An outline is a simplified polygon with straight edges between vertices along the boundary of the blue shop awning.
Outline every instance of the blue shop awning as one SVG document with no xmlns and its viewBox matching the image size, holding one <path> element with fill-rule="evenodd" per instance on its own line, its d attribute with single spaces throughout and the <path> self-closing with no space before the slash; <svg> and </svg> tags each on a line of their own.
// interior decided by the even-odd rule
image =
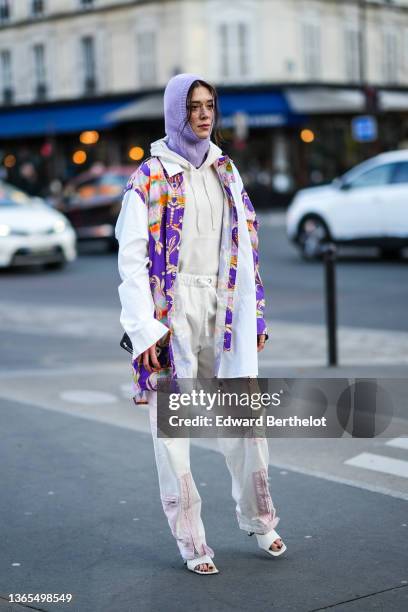
<svg viewBox="0 0 408 612">
<path fill-rule="evenodd" d="M 280 92 L 240 92 L 238 93 L 222 93 L 219 100 L 223 127 L 232 127 L 234 124 L 234 116 L 238 113 L 245 113 L 249 127 L 258 127 L 278 125 L 284 125 L 289 123 L 291 112 L 290 108 L 284 95 Z"/>
<path fill-rule="evenodd" d="M 150 120 L 163 118 L 163 94 L 154 94 L 131 100 L 127 97 L 110 101 L 89 103 L 84 101 L 75 104 L 55 105 L 46 105 L 39 107 L 9 109 L 0 111 L 0 138 L 25 138 L 55 135 L 94 129 L 105 129 L 124 122 Z M 223 127 L 233 127 L 237 113 L 244 113 L 248 127 L 261 127 L 297 124 L 303 120 L 302 115 L 294 113 L 289 104 L 284 92 L 274 91 L 248 91 L 231 93 L 220 93 L 220 105 Z"/>
<path fill-rule="evenodd" d="M 247 124 L 251 127 L 258 127 L 293 124 L 303 120 L 303 116 L 295 115 L 291 109 L 284 94 L 280 92 L 261 92 L 245 91 L 247 92 L 221 93 L 219 99 L 223 127 L 230 127 L 234 125 L 236 113 L 245 113 Z M 163 118 L 163 94 L 151 94 L 131 102 L 110 114 L 110 118 L 118 123 L 153 119 L 159 120 Z"/>
<path fill-rule="evenodd" d="M 222 93 L 220 96 L 220 104 L 223 114 L 227 116 L 237 111 L 241 111 L 251 115 L 261 114 L 280 113 L 286 114 L 291 111 L 285 97 L 282 92 L 240 92 L 238 93 Z"/>
<path fill-rule="evenodd" d="M 127 101 L 123 99 L 109 102 L 81 103 L 70 105 L 41 107 L 0 111 L 0 138 L 31 137 L 76 132 L 86 130 L 109 128 L 116 123 L 107 115 L 122 106 Z"/>
</svg>

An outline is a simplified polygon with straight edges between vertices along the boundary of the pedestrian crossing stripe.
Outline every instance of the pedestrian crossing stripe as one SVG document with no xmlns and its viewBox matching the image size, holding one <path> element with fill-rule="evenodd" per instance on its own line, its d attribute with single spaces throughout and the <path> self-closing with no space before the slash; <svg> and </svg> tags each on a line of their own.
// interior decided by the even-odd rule
<svg viewBox="0 0 408 612">
<path fill-rule="evenodd" d="M 404 478 L 408 478 L 408 461 L 388 457 L 372 453 L 364 452 L 345 461 L 344 464 L 362 468 Z"/>
<path fill-rule="evenodd" d="M 408 436 L 404 437 L 400 437 L 391 439 L 386 442 L 387 445 L 394 447 L 408 450 Z"/>
</svg>

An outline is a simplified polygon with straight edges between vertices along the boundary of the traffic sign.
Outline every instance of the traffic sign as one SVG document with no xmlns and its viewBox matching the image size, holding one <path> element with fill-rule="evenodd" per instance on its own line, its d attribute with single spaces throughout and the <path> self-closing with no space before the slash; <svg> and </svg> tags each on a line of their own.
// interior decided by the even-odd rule
<svg viewBox="0 0 408 612">
<path fill-rule="evenodd" d="M 352 119 L 352 135 L 354 140 L 358 142 L 372 142 L 377 140 L 378 134 L 378 128 L 377 121 L 375 117 L 370 115 L 365 115 L 363 116 L 357 116 Z"/>
</svg>

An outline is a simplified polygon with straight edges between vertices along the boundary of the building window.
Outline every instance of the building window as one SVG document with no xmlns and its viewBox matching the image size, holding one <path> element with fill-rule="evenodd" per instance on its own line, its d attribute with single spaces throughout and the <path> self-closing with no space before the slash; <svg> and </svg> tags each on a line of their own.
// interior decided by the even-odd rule
<svg viewBox="0 0 408 612">
<path fill-rule="evenodd" d="M 383 43 L 383 75 L 385 80 L 390 83 L 394 83 L 398 81 L 398 59 L 399 55 L 398 50 L 398 40 L 396 31 L 391 29 L 384 32 Z"/>
<path fill-rule="evenodd" d="M 218 29 L 219 37 L 220 59 L 220 67 L 221 77 L 227 79 L 236 79 L 248 77 L 249 72 L 249 29 L 247 24 L 242 22 L 224 23 L 220 24 Z"/>
<path fill-rule="evenodd" d="M 38 16 L 42 16 L 44 13 L 44 0 L 32 0 L 31 3 L 31 14 L 36 17 Z"/>
<path fill-rule="evenodd" d="M 140 84 L 146 86 L 155 84 L 157 76 L 156 73 L 156 34 L 152 31 L 145 31 L 137 33 L 137 45 L 138 73 Z"/>
<path fill-rule="evenodd" d="M 10 4 L 9 0 L 0 0 L 0 23 L 3 22 L 8 21 L 10 17 Z"/>
<path fill-rule="evenodd" d="M 227 24 L 222 24 L 219 26 L 220 46 L 221 73 L 221 77 L 228 78 L 230 71 L 229 66 L 228 41 L 228 31 Z"/>
<path fill-rule="evenodd" d="M 303 23 L 302 38 L 304 61 L 304 67 L 307 78 L 319 78 L 321 75 L 321 36 L 319 22 L 312 20 Z"/>
<path fill-rule="evenodd" d="M 84 93 L 87 95 L 95 94 L 97 85 L 96 82 L 95 57 L 95 49 L 93 36 L 86 36 L 81 39 L 84 84 Z"/>
<path fill-rule="evenodd" d="M 239 62 L 238 60 L 239 70 L 240 76 L 245 77 L 248 75 L 248 38 L 249 40 L 248 32 L 248 28 L 247 24 L 243 23 L 237 24 L 238 32 L 238 54 Z"/>
<path fill-rule="evenodd" d="M 408 28 L 406 28 L 404 32 L 404 71 L 407 71 L 408 67 Z"/>
<path fill-rule="evenodd" d="M 357 26 L 350 25 L 346 27 L 344 35 L 345 51 L 345 60 L 346 78 L 350 81 L 356 82 L 360 80 L 359 51 L 359 31 Z"/>
<path fill-rule="evenodd" d="M 1 82 L 2 84 L 2 95 L 3 103 L 8 104 L 12 103 L 13 99 L 12 75 L 11 56 L 11 52 L 8 50 L 2 50 L 0 53 Z"/>
<path fill-rule="evenodd" d="M 45 54 L 45 49 L 43 44 L 37 44 L 33 46 L 34 64 L 35 86 L 35 96 L 37 100 L 44 100 L 47 94 L 46 79 Z"/>
</svg>

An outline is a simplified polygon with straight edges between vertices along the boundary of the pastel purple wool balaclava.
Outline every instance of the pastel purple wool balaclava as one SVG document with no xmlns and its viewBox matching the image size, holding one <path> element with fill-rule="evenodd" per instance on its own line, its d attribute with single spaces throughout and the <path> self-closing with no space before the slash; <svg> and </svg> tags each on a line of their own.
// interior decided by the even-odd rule
<svg viewBox="0 0 408 612">
<path fill-rule="evenodd" d="M 165 130 L 167 137 L 166 143 L 169 148 L 190 162 L 194 167 L 198 168 L 202 163 L 210 145 L 210 137 L 203 139 L 198 137 L 192 129 L 190 124 L 187 120 L 187 110 L 186 105 L 187 95 L 192 83 L 198 80 L 205 82 L 202 78 L 196 75 L 187 73 L 182 73 L 171 78 L 166 87 L 164 94 L 164 104 Z"/>
</svg>

